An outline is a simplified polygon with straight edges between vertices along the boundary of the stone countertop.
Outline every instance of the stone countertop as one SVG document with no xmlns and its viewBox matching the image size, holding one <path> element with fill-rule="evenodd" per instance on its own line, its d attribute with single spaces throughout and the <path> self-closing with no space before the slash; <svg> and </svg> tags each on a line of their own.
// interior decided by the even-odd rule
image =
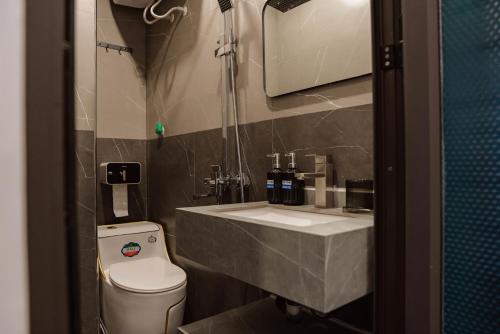
<svg viewBox="0 0 500 334">
<path fill-rule="evenodd" d="M 208 334 L 212 333 L 223 334 L 251 334 L 255 333 L 264 334 L 280 334 L 284 333 L 289 334 L 352 334 L 356 331 L 344 328 L 330 320 L 317 318 L 308 313 L 303 315 L 303 319 L 299 322 L 291 322 L 286 319 L 284 314 L 275 306 L 274 299 L 267 298 L 262 300 L 248 304 L 208 318 L 189 324 L 183 326 L 178 329 L 178 334 Z"/>
<path fill-rule="evenodd" d="M 345 213 L 341 208 L 323 209 L 317 208 L 312 205 L 295 206 L 273 205 L 266 202 L 250 202 L 244 203 L 193 207 L 179 208 L 177 210 L 202 214 L 215 217 L 234 220 L 236 217 L 226 214 L 227 211 L 246 209 L 259 208 L 267 206 L 285 210 L 304 212 L 327 215 L 345 217 L 344 220 L 310 226 L 296 226 L 270 222 L 244 217 L 237 217 L 238 220 L 261 225 L 322 236 L 330 236 L 336 234 L 354 231 L 360 229 L 365 229 L 373 226 L 373 216 L 369 214 L 357 214 Z"/>
<path fill-rule="evenodd" d="M 176 210 L 177 254 L 222 273 L 235 278 L 323 313 L 327 313 L 371 292 L 373 284 L 373 216 L 345 214 L 341 209 L 317 209 L 311 206 L 296 207 L 274 206 L 283 209 L 310 212 L 345 217 L 344 219 L 311 226 L 294 226 L 234 216 L 224 213 L 232 210 L 256 208 L 270 205 L 265 202 L 250 203 L 184 208 L 180 208 Z"/>
</svg>

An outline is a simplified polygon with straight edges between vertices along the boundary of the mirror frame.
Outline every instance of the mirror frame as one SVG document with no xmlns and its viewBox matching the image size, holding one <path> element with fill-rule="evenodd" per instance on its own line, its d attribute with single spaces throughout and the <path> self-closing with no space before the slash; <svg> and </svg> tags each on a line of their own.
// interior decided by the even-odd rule
<svg viewBox="0 0 500 334">
<path fill-rule="evenodd" d="M 264 17 L 265 11 L 269 5 L 272 0 L 266 0 L 262 10 L 261 18 L 262 22 L 262 54 L 263 60 L 262 58 L 263 78 L 263 88 L 267 98 L 277 98 L 300 92 L 309 90 L 330 85 L 344 82 L 350 80 L 371 76 L 374 74 L 374 69 L 372 65 L 372 72 L 364 74 L 330 82 L 322 84 L 285 93 L 274 96 L 271 96 L 268 94 L 266 82 L 266 63 L 265 40 L 265 26 Z"/>
</svg>

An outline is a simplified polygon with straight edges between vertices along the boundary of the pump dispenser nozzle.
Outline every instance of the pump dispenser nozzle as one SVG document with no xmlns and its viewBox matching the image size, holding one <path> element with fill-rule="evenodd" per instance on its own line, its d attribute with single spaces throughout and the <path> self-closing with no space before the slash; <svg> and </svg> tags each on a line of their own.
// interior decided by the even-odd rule
<svg viewBox="0 0 500 334">
<path fill-rule="evenodd" d="M 273 163 L 273 169 L 280 169 L 281 165 L 280 164 L 280 153 L 272 153 L 274 154 L 269 154 L 266 156 L 273 159 L 272 165 Z"/>
<path fill-rule="evenodd" d="M 289 161 L 288 168 L 291 169 L 296 169 L 296 162 L 295 157 L 296 159 L 296 153 L 294 152 L 289 152 L 291 153 L 286 153 L 285 156 L 290 158 Z"/>
</svg>

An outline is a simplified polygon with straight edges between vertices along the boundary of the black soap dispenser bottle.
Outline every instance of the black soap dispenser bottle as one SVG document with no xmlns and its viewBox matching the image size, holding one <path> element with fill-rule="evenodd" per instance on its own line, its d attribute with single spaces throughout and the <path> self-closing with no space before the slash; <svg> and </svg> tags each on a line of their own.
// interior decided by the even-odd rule
<svg viewBox="0 0 500 334">
<path fill-rule="evenodd" d="M 280 153 L 274 153 L 266 156 L 273 159 L 272 166 L 272 170 L 267 173 L 267 199 L 270 204 L 282 204 L 282 187 L 283 171 L 280 167 Z"/>
<path fill-rule="evenodd" d="M 299 173 L 295 159 L 295 154 L 296 153 L 292 152 L 284 155 L 289 158 L 288 170 L 284 174 L 282 184 L 282 198 L 283 204 L 293 206 L 304 205 L 305 199 L 305 180 L 297 178 L 296 173 Z"/>
</svg>

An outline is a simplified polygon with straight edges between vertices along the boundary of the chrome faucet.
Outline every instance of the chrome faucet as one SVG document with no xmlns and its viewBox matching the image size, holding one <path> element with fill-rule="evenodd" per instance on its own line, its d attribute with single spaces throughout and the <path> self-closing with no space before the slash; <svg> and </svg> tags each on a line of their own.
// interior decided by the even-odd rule
<svg viewBox="0 0 500 334">
<path fill-rule="evenodd" d="M 315 207 L 320 208 L 329 208 L 333 207 L 333 192 L 328 192 L 327 189 L 329 186 L 333 186 L 333 169 L 330 157 L 325 155 L 310 154 L 305 156 L 314 157 L 315 163 L 315 169 L 314 173 L 296 173 L 296 177 L 300 179 L 311 178 L 315 178 Z"/>
</svg>

